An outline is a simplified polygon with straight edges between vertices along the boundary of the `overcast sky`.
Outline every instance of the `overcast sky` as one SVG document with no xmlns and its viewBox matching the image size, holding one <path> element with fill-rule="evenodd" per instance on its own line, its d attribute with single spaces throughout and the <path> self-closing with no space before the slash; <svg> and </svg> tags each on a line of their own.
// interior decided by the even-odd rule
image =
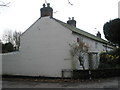
<svg viewBox="0 0 120 90">
<path fill-rule="evenodd" d="M 54 12 L 53 17 L 67 23 L 68 17 L 74 17 L 77 22 L 77 27 L 81 29 L 90 33 L 94 34 L 95 35 L 99 30 L 102 34 L 102 38 L 104 38 L 103 31 L 103 27 L 104 23 L 110 20 L 114 19 L 118 17 L 118 4 L 119 0 L 69 0 L 73 5 L 70 5 L 67 0 L 46 0 L 50 5 L 53 9 Z M 2 33 L 6 30 L 15 30 L 23 32 L 40 17 L 40 7 L 41 9 L 44 2 L 45 4 L 45 0 L 0 0 L 6 3 L 10 2 L 9 7 L 0 7 L 0 38 L 2 37 Z M 1 1 L 0 4 L 2 3 Z"/>
</svg>

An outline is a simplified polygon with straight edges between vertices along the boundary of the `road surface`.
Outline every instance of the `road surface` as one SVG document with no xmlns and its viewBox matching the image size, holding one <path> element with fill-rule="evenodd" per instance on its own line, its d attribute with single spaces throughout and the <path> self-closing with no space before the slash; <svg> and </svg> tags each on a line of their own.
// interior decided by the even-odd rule
<svg viewBox="0 0 120 90">
<path fill-rule="evenodd" d="M 119 81 L 119 77 L 114 77 L 112 78 L 103 79 L 89 80 L 65 80 L 67 81 L 63 80 L 57 80 L 59 81 L 53 80 L 49 80 L 35 79 L 29 80 L 31 79 L 20 79 L 22 78 L 18 79 L 10 78 L 11 79 L 7 78 L 9 79 L 3 79 L 3 81 L 2 82 L 0 80 L 0 83 L 2 83 L 2 87 L 3 88 L 117 88 L 115 89 L 119 88 L 119 83 L 120 85 Z"/>
</svg>

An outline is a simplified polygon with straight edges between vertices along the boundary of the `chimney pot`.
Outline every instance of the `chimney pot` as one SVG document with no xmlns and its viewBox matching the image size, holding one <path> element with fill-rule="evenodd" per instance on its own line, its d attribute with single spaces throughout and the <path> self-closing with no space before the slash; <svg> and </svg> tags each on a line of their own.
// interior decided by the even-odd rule
<svg viewBox="0 0 120 90">
<path fill-rule="evenodd" d="M 71 18 L 69 16 L 69 21 L 68 19 L 67 24 L 71 25 L 72 26 L 76 27 L 76 21 L 75 21 L 73 16 L 71 21 Z"/>
<path fill-rule="evenodd" d="M 74 20 L 74 17 L 72 17 L 72 20 Z"/>
<path fill-rule="evenodd" d="M 97 37 L 101 38 L 101 34 L 98 30 Z"/>
<path fill-rule="evenodd" d="M 43 7 L 45 7 L 45 4 L 43 4 Z"/>
<path fill-rule="evenodd" d="M 72 20 L 70 19 L 72 18 L 68 17 L 69 20 Z"/>
<path fill-rule="evenodd" d="M 50 3 L 49 4 L 48 2 L 47 7 L 50 7 Z"/>
<path fill-rule="evenodd" d="M 48 16 L 53 17 L 53 10 L 50 6 L 50 3 L 47 3 L 47 7 L 46 8 L 44 3 L 43 6 L 44 7 L 40 9 L 41 13 L 41 17 L 45 17 Z"/>
</svg>

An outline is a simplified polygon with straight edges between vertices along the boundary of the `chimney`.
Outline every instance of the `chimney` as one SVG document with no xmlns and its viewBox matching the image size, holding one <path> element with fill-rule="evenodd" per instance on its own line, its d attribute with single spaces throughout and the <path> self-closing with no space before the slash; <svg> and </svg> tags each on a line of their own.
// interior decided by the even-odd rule
<svg viewBox="0 0 120 90">
<path fill-rule="evenodd" d="M 72 21 L 69 17 L 69 21 L 68 19 L 67 24 L 71 25 L 72 26 L 76 27 L 76 20 L 75 22 L 74 17 L 72 17 Z"/>
<path fill-rule="evenodd" d="M 101 38 L 101 34 L 98 30 L 97 37 Z"/>
<path fill-rule="evenodd" d="M 48 16 L 53 17 L 53 10 L 50 6 L 50 3 L 47 3 L 47 8 L 45 4 L 43 4 L 43 8 L 40 9 L 41 13 L 41 17 L 45 17 Z"/>
</svg>

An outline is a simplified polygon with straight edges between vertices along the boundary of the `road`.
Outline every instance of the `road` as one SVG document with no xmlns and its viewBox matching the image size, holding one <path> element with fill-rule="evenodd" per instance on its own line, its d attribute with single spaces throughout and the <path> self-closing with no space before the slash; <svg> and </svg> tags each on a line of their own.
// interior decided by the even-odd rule
<svg viewBox="0 0 120 90">
<path fill-rule="evenodd" d="M 119 80 L 118 77 L 114 77 L 114 78 L 101 79 L 95 80 L 91 80 L 75 81 L 70 80 L 72 81 L 64 81 L 60 82 L 60 81 L 55 82 L 55 80 L 50 80 L 52 81 L 48 80 L 36 80 L 38 79 L 32 80 L 30 80 L 26 79 L 28 80 L 20 79 L 6 79 L 2 81 L 2 87 L 5 88 L 118 88 L 120 83 L 119 84 Z"/>
</svg>

